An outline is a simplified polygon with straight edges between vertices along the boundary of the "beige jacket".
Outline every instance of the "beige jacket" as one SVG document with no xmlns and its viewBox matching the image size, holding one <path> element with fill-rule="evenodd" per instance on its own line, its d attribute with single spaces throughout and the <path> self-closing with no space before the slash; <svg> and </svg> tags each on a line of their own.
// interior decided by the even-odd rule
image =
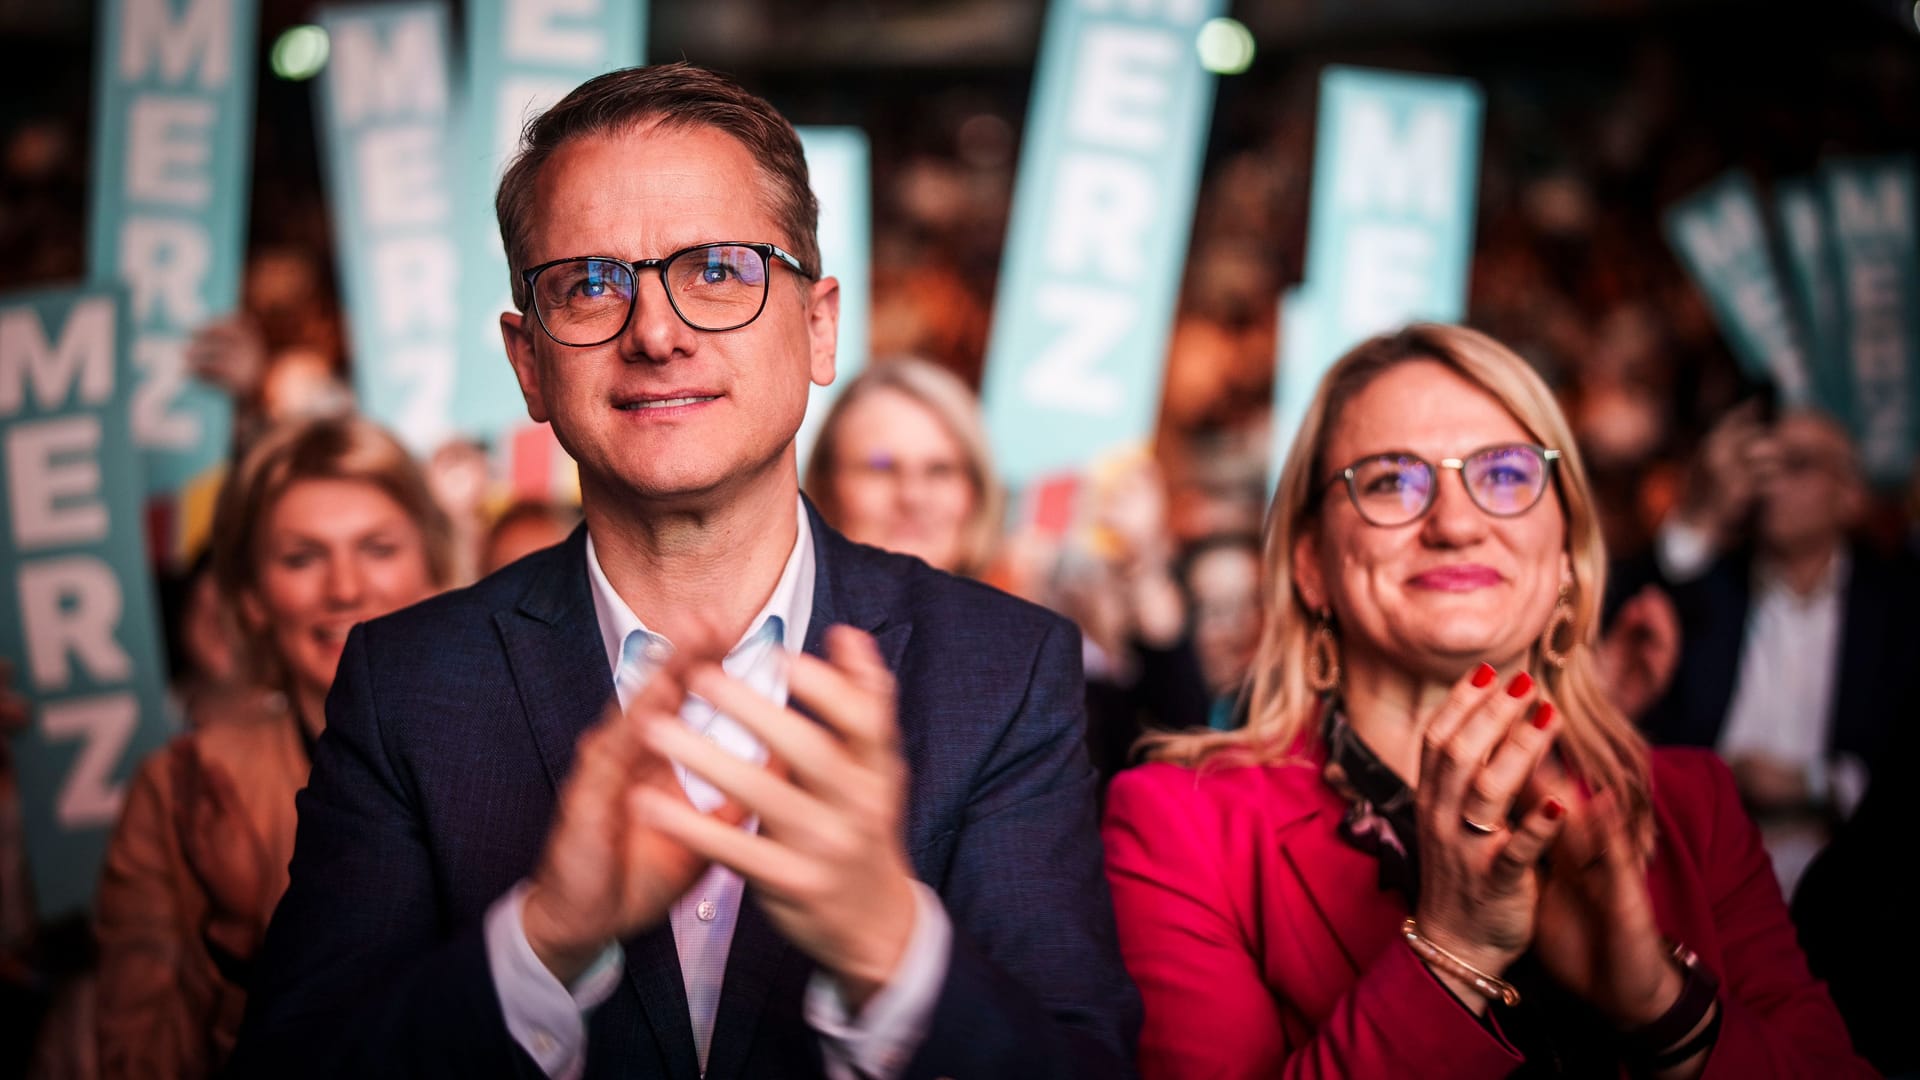
<svg viewBox="0 0 1920 1080">
<path fill-rule="evenodd" d="M 102 1077 L 204 1077 L 215 1073 L 230 1055 L 244 1011 L 245 992 L 222 975 L 204 943 L 209 905 L 206 890 L 186 862 L 174 822 L 176 798 L 171 767 L 174 756 L 197 751 L 202 762 L 220 767 L 233 780 L 248 820 L 269 857 L 270 899 L 256 915 L 263 930 L 285 888 L 295 833 L 295 793 L 305 784 L 310 764 L 293 715 L 267 695 L 250 694 L 195 707 L 195 728 L 148 757 L 135 775 L 105 860 L 96 911 L 96 929 L 101 952 L 98 1018 Z"/>
</svg>

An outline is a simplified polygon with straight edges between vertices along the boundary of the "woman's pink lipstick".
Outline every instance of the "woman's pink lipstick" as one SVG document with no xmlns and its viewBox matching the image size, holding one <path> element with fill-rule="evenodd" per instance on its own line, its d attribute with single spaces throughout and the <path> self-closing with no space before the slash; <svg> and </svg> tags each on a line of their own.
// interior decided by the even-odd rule
<svg viewBox="0 0 1920 1080">
<path fill-rule="evenodd" d="M 1502 581 L 1501 574 L 1488 567 L 1476 564 L 1464 564 L 1434 568 L 1416 575 L 1410 579 L 1410 584 L 1416 587 L 1449 592 L 1465 592 L 1497 585 Z"/>
</svg>

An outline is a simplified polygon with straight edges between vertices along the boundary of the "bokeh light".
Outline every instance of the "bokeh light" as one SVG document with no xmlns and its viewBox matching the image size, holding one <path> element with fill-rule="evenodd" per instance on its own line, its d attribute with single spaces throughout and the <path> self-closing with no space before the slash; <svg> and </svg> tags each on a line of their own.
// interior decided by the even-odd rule
<svg viewBox="0 0 1920 1080">
<path fill-rule="evenodd" d="M 1196 46 L 1203 68 L 1217 75 L 1235 75 L 1243 73 L 1251 66 L 1255 55 L 1255 41 L 1251 32 L 1239 21 L 1225 17 L 1218 17 L 1209 20 L 1201 26 L 1196 42 Z"/>
<path fill-rule="evenodd" d="M 325 30 L 317 25 L 305 24 L 291 27 L 280 35 L 271 49 L 270 62 L 273 73 L 284 80 L 303 81 L 316 76 L 326 64 L 330 50 L 329 38 Z"/>
</svg>

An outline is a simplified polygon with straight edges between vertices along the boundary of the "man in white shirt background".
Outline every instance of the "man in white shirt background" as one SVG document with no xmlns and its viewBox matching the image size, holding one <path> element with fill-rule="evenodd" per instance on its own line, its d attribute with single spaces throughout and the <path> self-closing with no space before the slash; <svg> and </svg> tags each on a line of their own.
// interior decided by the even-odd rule
<svg viewBox="0 0 1920 1080">
<path fill-rule="evenodd" d="M 1800 409 L 1767 424 L 1751 406 L 1725 417 L 1705 438 L 1682 504 L 1661 528 L 1655 550 L 1659 580 L 1672 595 L 1681 624 L 1681 656 L 1671 687 L 1641 721 L 1655 741 L 1713 747 L 1727 760 L 1766 839 L 1784 890 L 1789 894 L 1812 856 L 1859 802 L 1893 725 L 1913 723 L 1920 647 L 1914 602 L 1920 593 L 1912 566 L 1898 555 L 1882 555 L 1856 535 L 1870 502 L 1855 450 L 1843 428 L 1823 414 Z"/>
</svg>

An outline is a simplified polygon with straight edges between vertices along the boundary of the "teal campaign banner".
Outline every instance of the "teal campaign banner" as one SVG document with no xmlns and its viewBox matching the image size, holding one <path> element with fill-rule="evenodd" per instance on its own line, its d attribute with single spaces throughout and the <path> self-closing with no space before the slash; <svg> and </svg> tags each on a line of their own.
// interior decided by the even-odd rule
<svg viewBox="0 0 1920 1080">
<path fill-rule="evenodd" d="M 1279 359 L 1274 382 L 1271 427 L 1272 441 L 1269 459 L 1268 491 L 1274 490 L 1308 405 L 1317 389 L 1318 381 L 1334 358 L 1322 343 L 1323 328 L 1320 309 L 1310 288 L 1303 284 L 1283 293 L 1279 311 Z"/>
<path fill-rule="evenodd" d="M 1834 246 L 1822 194 L 1815 178 L 1802 177 L 1777 181 L 1773 188 L 1773 218 L 1779 250 L 1783 253 L 1797 317 L 1805 345 L 1812 401 L 1849 426 L 1854 427 L 1853 389 L 1845 341 L 1845 324 L 1837 288 Z"/>
<path fill-rule="evenodd" d="M 1852 416 L 1864 467 L 1877 483 L 1892 485 L 1907 481 L 1920 448 L 1920 266 L 1916 250 L 1914 158 L 1902 157 L 1822 162 L 1819 175 L 1835 253 L 1846 357 L 1854 390 Z"/>
<path fill-rule="evenodd" d="M 1763 209 L 1750 177 L 1737 170 L 1728 172 L 1702 190 L 1667 209 L 1662 221 L 1665 236 L 1705 298 L 1723 334 L 1748 376 L 1775 384 L 1783 401 L 1793 406 L 1810 402 L 1814 391 L 1800 329 L 1773 260 Z"/>
<path fill-rule="evenodd" d="M 357 399 L 362 412 L 396 433 L 415 453 L 428 454 L 451 434 L 459 352 L 459 285 L 463 271 L 453 229 L 456 177 L 449 176 L 451 116 L 448 12 L 445 0 L 319 9 L 317 20 L 330 36 L 330 59 L 319 81 L 318 122 Z"/>
<path fill-rule="evenodd" d="M 1035 478 L 1083 466 L 1106 452 L 1150 439 L 1158 410 L 1169 334 L 1186 256 L 1201 158 L 1210 121 L 1215 78 L 1202 68 L 1195 45 L 1199 26 L 1223 11 L 1226 0 L 1168 0 L 1119 4 L 1104 0 L 1054 0 L 1049 6 L 998 286 L 983 392 L 988 430 L 1009 485 L 1016 490 Z"/>
<path fill-rule="evenodd" d="M 461 434 L 492 440 L 529 421 L 501 339 L 498 317 L 513 309 L 511 279 L 494 212 L 494 196 L 504 168 L 516 149 L 524 124 L 592 76 L 644 62 L 647 4 L 641 0 L 469 0 L 464 4 L 466 61 L 452 158 L 461 200 L 456 229 L 461 269 L 457 374 L 453 385 L 452 422 Z M 644 253 L 606 252 L 637 259 Z"/>
<path fill-rule="evenodd" d="M 115 286 L 0 296 L 0 444 L 4 444 L 4 496 L 0 502 L 0 654 L 12 663 L 14 687 L 30 704 L 31 726 L 12 741 L 36 907 L 44 918 L 89 907 L 107 844 L 134 767 L 167 738 L 162 649 L 143 535 L 143 493 L 132 419 L 142 384 L 129 347 L 138 340 Z"/>
<path fill-rule="evenodd" d="M 96 283 L 125 283 L 131 305 L 131 353 L 137 375 L 128 419 L 143 460 L 144 494 L 170 496 L 209 481 L 225 460 L 231 436 L 231 403 L 222 391 L 191 379 L 184 353 L 189 336 L 203 324 L 231 313 L 240 301 L 249 199 L 258 0 L 106 0 L 98 10 L 94 132 L 88 241 L 88 277 Z"/>
<path fill-rule="evenodd" d="M 862 371 L 868 362 L 871 309 L 871 236 L 870 147 L 866 132 L 851 127 L 800 127 L 798 131 L 806 157 L 811 185 L 819 203 L 819 239 L 822 273 L 838 278 L 840 299 L 835 381 L 828 387 L 812 386 L 806 417 L 795 441 L 800 464 L 804 467 L 824 417 L 840 390 Z"/>
<path fill-rule="evenodd" d="M 1276 478 L 1301 417 L 1321 376 L 1341 354 L 1368 337 L 1414 321 L 1459 322 L 1465 314 L 1475 216 L 1483 97 L 1477 86 L 1468 80 L 1331 66 L 1321 76 L 1304 287 L 1283 316 L 1283 337 L 1273 426 L 1273 473 Z"/>
</svg>

